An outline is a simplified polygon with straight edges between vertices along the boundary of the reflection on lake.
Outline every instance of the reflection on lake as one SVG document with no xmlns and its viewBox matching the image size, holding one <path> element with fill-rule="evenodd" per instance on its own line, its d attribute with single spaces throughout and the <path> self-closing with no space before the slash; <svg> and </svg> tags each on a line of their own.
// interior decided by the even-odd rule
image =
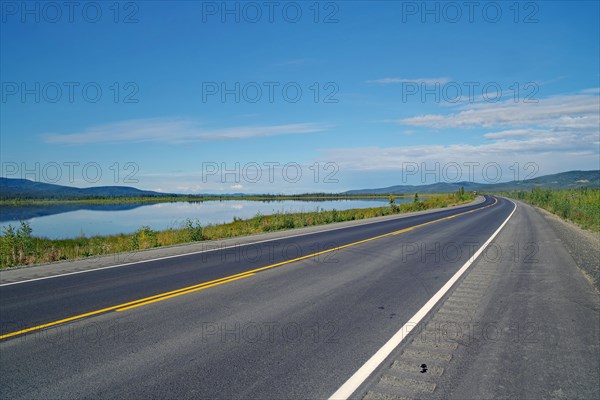
<svg viewBox="0 0 600 400">
<path fill-rule="evenodd" d="M 143 225 L 147 225 L 156 230 L 163 230 L 171 228 L 179 228 L 186 219 L 197 220 L 203 225 L 231 222 L 234 217 L 245 219 L 253 217 L 258 213 L 265 215 L 281 212 L 310 212 L 322 210 L 380 207 L 388 205 L 388 199 L 370 199 L 366 200 L 342 200 L 308 201 L 293 200 L 271 201 L 226 200 L 222 201 L 188 202 L 180 202 L 145 204 L 61 204 L 38 206 L 0 206 L 0 230 L 4 232 L 4 227 L 10 225 L 17 226 L 21 220 L 30 222 L 34 235 L 56 239 L 84 236 L 108 235 L 133 232 Z M 412 198 L 397 198 L 396 203 L 410 202 Z"/>
</svg>

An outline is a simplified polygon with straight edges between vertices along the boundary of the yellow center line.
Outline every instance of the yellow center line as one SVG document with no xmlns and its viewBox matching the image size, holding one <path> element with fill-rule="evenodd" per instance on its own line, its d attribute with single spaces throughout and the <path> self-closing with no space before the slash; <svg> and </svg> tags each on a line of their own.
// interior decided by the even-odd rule
<svg viewBox="0 0 600 400">
<path fill-rule="evenodd" d="M 428 225 L 452 218 L 461 215 L 485 209 L 496 204 L 499 201 L 494 197 L 494 202 L 486 206 L 452 215 L 384 234 L 365 239 L 322 251 L 269 265 L 210 281 L 147 297 L 113 306 L 77 315 L 63 319 L 39 325 L 6 334 L 0 335 L 0 340 L 7 338 L 16 336 L 65 323 L 108 312 L 113 311 L 121 312 L 142 306 L 182 295 L 191 293 L 252 276 L 259 272 L 285 265 L 354 246 L 382 238 L 407 232 Z"/>
<path fill-rule="evenodd" d="M 183 295 L 202 290 L 212 287 L 231 282 L 249 277 L 255 275 L 254 273 L 244 275 L 214 283 L 200 287 L 173 294 L 167 296 L 163 296 L 155 299 L 146 301 L 136 304 L 121 308 L 116 309 L 115 311 L 120 312 L 139 307 L 149 304 Z"/>
<path fill-rule="evenodd" d="M 143 302 L 147 302 L 150 300 L 156 299 L 182 292 L 186 292 L 195 288 L 202 288 L 206 286 L 214 286 L 214 285 L 224 281 L 230 281 L 235 277 L 239 276 L 252 275 L 246 272 L 238 274 L 223 278 L 175 290 L 159 294 L 144 298 L 121 304 L 77 315 L 63 319 L 32 327 L 2 335 L 0 335 L 0 340 L 6 338 L 15 336 L 29 332 L 38 330 L 69 322 L 91 316 L 97 315 Z"/>
</svg>

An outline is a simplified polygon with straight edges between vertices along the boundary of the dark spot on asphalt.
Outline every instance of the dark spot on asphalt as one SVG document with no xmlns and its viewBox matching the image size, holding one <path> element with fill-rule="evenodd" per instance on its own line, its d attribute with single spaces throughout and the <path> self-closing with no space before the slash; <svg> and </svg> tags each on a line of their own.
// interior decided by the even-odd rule
<svg viewBox="0 0 600 400">
<path fill-rule="evenodd" d="M 390 319 L 394 317 L 395 316 L 397 315 L 395 313 L 391 313 L 390 315 Z"/>
<path fill-rule="evenodd" d="M 421 364 L 420 369 L 421 367 L 421 371 L 419 372 L 423 373 L 426 373 L 427 371 L 427 365 L 425 364 Z"/>
<path fill-rule="evenodd" d="M 384 308 L 384 306 L 380 306 L 377 308 L 383 310 Z"/>
</svg>

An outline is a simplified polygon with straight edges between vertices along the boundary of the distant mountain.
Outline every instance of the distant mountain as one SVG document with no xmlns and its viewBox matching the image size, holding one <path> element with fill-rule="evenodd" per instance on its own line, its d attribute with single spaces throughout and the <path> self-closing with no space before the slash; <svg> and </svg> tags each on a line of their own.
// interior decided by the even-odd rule
<svg viewBox="0 0 600 400">
<path fill-rule="evenodd" d="M 397 185 L 384 188 L 352 190 L 343 193 L 346 194 L 387 194 L 430 193 L 455 192 L 462 186 L 467 191 L 483 191 L 490 192 L 520 190 L 529 190 L 536 187 L 547 189 L 570 189 L 584 187 L 600 189 L 600 170 L 593 171 L 572 171 L 549 175 L 542 176 L 525 180 L 491 184 L 469 182 L 445 183 L 438 183 L 423 185 Z"/>
<path fill-rule="evenodd" d="M 352 190 L 342 193 L 351 195 L 372 194 L 411 194 L 416 192 L 421 194 L 451 192 L 457 191 L 461 186 L 467 191 L 487 191 L 485 192 L 520 190 L 529 190 L 535 187 L 555 189 L 567 189 L 583 187 L 594 188 L 600 188 L 600 171 L 572 171 L 538 177 L 526 180 L 492 184 L 468 182 L 446 183 L 437 183 L 425 185 L 401 185 L 372 189 Z M 0 199 L 87 199 L 111 197 L 145 197 L 186 196 L 181 194 L 162 193 L 123 186 L 108 186 L 84 188 L 79 188 L 39 182 L 23 179 L 0 178 Z M 247 195 L 242 193 L 228 194 L 227 197 L 238 197 Z M 202 196 L 212 196 L 219 197 L 224 195 L 203 194 Z"/>
<path fill-rule="evenodd" d="M 479 190 L 480 184 L 464 181 L 466 182 L 448 183 L 443 183 L 443 182 L 424 185 L 397 185 L 383 188 L 369 189 L 352 190 L 344 192 L 343 194 L 357 195 L 358 194 L 403 194 L 419 192 L 420 193 L 440 193 L 457 191 L 460 187 L 464 187 L 466 191 Z"/>
<path fill-rule="evenodd" d="M 171 194 L 142 190 L 136 188 L 123 186 L 107 186 L 84 188 L 80 188 L 37 182 L 25 179 L 18 179 L 4 178 L 0 177 L 0 199 L 13 199 L 17 198 L 30 199 L 83 199 L 103 197 L 152 197 L 175 196 Z"/>
<path fill-rule="evenodd" d="M 549 175 L 542 176 L 526 180 L 493 184 L 483 190 L 492 191 L 530 190 L 535 187 L 539 187 L 543 189 L 575 189 L 585 187 L 592 189 L 600 189 L 600 170 L 593 170 L 591 171 L 571 171 Z"/>
</svg>

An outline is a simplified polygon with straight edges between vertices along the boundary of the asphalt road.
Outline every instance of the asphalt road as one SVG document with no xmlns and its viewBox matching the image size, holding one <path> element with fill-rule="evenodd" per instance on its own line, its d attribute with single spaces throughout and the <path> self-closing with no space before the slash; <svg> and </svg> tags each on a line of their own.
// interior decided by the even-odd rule
<svg viewBox="0 0 600 400">
<path fill-rule="evenodd" d="M 39 280 L 16 285 L 1 286 L 0 307 L 4 326 L 2 333 L 8 332 L 8 324 L 15 324 L 21 329 L 30 327 L 159 294 L 237 274 L 356 242 L 460 213 L 484 207 L 492 203 L 493 199 L 487 198 L 485 202 L 459 209 L 445 210 L 430 214 L 416 215 L 411 217 L 302 236 L 296 236 L 248 246 L 241 246 L 198 254 L 140 263 L 112 269 L 106 269 L 45 280 Z M 315 258 L 325 263 L 337 256 L 335 251 Z"/>
<path fill-rule="evenodd" d="M 0 317 L 4 338 L 0 343 L 0 398 L 325 398 L 331 395 L 393 335 L 457 272 L 475 251 L 498 229 L 515 208 L 508 200 L 487 198 L 484 203 L 472 206 L 227 249 L 0 287 Z M 599 334 L 592 324 L 599 313 L 593 302 L 597 295 L 585 290 L 587 282 L 582 278 L 570 283 L 587 307 L 588 322 L 574 330 L 585 338 L 573 338 L 564 351 L 577 351 L 581 363 L 598 364 L 597 348 L 590 344 Z M 503 230 L 513 229 L 520 234 L 517 249 L 526 239 L 536 240 L 536 229 L 523 230 L 517 217 L 531 213 L 521 206 Z M 477 378 L 477 370 L 461 377 L 463 384 L 437 393 L 469 399 L 468 380 Z M 596 367 L 578 373 L 578 383 L 592 388 L 583 394 L 595 394 L 591 378 L 598 378 Z M 565 277 L 561 265 L 570 261 L 562 252 L 562 258 L 546 260 L 557 264 L 545 272 L 554 273 L 554 285 Z M 484 370 L 488 374 L 487 393 L 494 393 L 494 364 L 488 360 Z M 495 295 L 510 299 L 515 288 L 508 282 Z M 573 310 L 552 308 L 553 318 L 565 317 Z M 193 285 L 233 276 L 228 282 L 204 286 Z M 50 324 L 68 318 L 75 319 L 38 330 L 40 324 Z M 476 352 L 468 357 L 485 362 L 484 352 Z M 549 289 L 532 283 L 521 291 Z M 488 256 L 475 263 L 492 262 L 497 266 L 502 263 Z M 508 254 L 514 241 L 499 246 Z M 188 292 L 165 294 L 185 287 Z M 29 327 L 34 330 L 6 337 Z M 550 352 L 539 352 L 551 362 Z M 544 381 L 530 387 L 544 387 Z M 512 266 L 522 259 L 513 257 Z M 285 260 L 307 257 L 290 263 Z M 500 380 L 507 376 L 499 369 Z M 456 373 L 448 369 L 444 377 Z"/>
</svg>

